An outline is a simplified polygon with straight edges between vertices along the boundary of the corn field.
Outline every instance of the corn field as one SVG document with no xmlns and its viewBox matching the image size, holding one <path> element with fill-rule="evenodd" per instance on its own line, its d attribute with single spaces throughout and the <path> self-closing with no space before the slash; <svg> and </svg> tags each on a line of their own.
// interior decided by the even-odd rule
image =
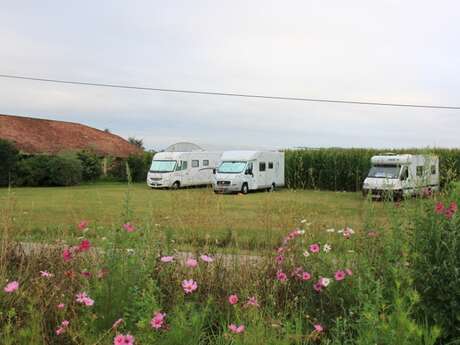
<svg viewBox="0 0 460 345">
<path fill-rule="evenodd" d="M 286 184 L 288 188 L 313 189 L 340 191 L 359 191 L 366 176 L 370 168 L 370 160 L 372 156 L 383 153 L 390 153 L 432 154 L 437 155 L 440 160 L 440 171 L 441 185 L 444 185 L 450 181 L 457 180 L 460 176 L 460 149 L 405 149 L 397 150 L 393 149 L 329 148 L 312 149 L 306 148 L 305 149 L 285 150 L 286 170 Z"/>
</svg>

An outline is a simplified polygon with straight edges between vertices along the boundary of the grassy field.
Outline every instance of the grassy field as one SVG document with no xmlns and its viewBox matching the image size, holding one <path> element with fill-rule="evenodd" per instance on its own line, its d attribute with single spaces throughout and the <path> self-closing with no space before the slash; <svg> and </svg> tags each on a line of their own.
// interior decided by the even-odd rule
<svg viewBox="0 0 460 345">
<path fill-rule="evenodd" d="M 210 240 L 226 248 L 231 243 L 247 249 L 251 249 L 270 244 L 278 240 L 286 231 L 301 225 L 300 221 L 304 219 L 312 224 L 311 229 L 341 228 L 351 226 L 359 231 L 369 225 L 366 220 L 372 216 L 374 225 L 383 226 L 386 222 L 386 205 L 382 203 L 368 203 L 359 193 L 297 190 L 281 190 L 274 193 L 252 193 L 248 195 L 216 195 L 209 189 L 203 188 L 174 191 L 160 190 L 152 190 L 143 184 L 134 184 L 129 187 L 125 184 L 96 184 L 73 187 L 53 188 L 30 188 L 0 189 L 0 204 L 5 205 L 9 202 L 14 207 L 15 227 L 22 238 L 38 240 L 52 240 L 82 220 L 87 220 L 95 227 L 105 228 L 118 226 L 127 220 L 147 227 L 153 231 L 167 230 L 176 236 L 173 237 L 185 244 L 200 245 Z"/>
<path fill-rule="evenodd" d="M 274 193 L 254 193 L 247 195 L 215 195 L 210 189 L 193 189 L 174 191 L 152 191 L 144 185 L 97 184 L 68 188 L 24 188 L 0 190 L 0 283 L 0 330 L 3 344 L 107 345 L 116 343 L 173 345 L 320 345 L 369 344 L 397 345 L 431 345 L 460 343 L 458 321 L 460 244 L 459 194 L 447 189 L 442 194 L 400 202 L 369 202 L 356 193 L 282 190 Z M 43 241 L 52 246 L 35 246 L 39 250 L 21 251 L 17 241 Z M 76 224 L 82 220 L 89 220 L 89 228 L 82 230 Z M 121 226 L 126 221 L 135 224 L 135 232 Z M 355 231 L 324 231 L 349 226 Z M 255 253 L 250 260 L 246 256 L 229 254 Z"/>
</svg>

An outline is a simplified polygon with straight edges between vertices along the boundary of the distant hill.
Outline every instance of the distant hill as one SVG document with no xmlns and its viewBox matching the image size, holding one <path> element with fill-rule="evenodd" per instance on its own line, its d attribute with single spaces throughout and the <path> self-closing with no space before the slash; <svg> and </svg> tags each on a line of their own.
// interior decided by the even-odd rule
<svg viewBox="0 0 460 345">
<path fill-rule="evenodd" d="M 29 154 L 53 154 L 64 152 L 86 150 L 92 150 L 98 154 L 103 156 L 126 157 L 132 154 L 139 153 L 140 149 L 117 135 L 77 123 L 26 117 L 22 116 L 0 115 L 0 139 L 5 139 L 14 142 L 18 149 L 22 152 Z"/>
</svg>

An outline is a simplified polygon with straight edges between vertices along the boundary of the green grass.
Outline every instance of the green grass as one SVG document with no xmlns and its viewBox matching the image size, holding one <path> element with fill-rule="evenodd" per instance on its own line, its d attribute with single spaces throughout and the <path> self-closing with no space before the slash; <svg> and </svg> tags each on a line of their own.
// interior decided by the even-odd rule
<svg viewBox="0 0 460 345">
<path fill-rule="evenodd" d="M 386 223 L 385 203 L 370 203 L 363 199 L 360 193 L 301 190 L 281 190 L 274 193 L 259 192 L 246 195 L 216 195 L 208 188 L 186 189 L 177 191 L 161 190 L 151 190 L 144 184 L 133 184 L 129 190 L 129 213 L 135 218 L 127 219 L 137 224 L 148 224 L 152 231 L 167 230 L 174 233 L 174 237 L 184 243 L 199 246 L 209 241 L 220 242 L 222 248 L 235 243 L 248 250 L 276 242 L 287 231 L 300 225 L 302 219 L 312 222 L 311 229 L 341 228 L 347 225 L 359 230 L 364 228 L 369 214 L 373 215 L 375 225 L 382 225 Z M 14 204 L 15 228 L 19 229 L 21 238 L 32 238 L 36 240 L 54 240 L 58 233 L 76 225 L 81 220 L 89 220 L 94 228 L 99 225 L 104 228 L 118 226 L 126 219 L 126 202 L 128 188 L 127 184 L 102 183 L 75 187 L 29 188 L 0 189 L 0 204 L 6 204 L 8 199 Z"/>
</svg>

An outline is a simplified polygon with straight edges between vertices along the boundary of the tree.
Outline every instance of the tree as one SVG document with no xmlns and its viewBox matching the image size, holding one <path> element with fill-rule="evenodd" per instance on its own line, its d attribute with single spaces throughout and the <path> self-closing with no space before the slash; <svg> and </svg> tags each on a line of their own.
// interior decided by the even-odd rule
<svg viewBox="0 0 460 345">
<path fill-rule="evenodd" d="M 143 139 L 137 139 L 134 137 L 129 137 L 128 139 L 129 143 L 133 144 L 134 145 L 143 150 L 145 150 L 143 142 Z"/>
<path fill-rule="evenodd" d="M 12 177 L 12 175 L 16 167 L 17 162 L 19 158 L 19 152 L 15 146 L 12 142 L 6 140 L 0 139 L 0 187 L 1 185 L 5 186 L 10 184 Z"/>
</svg>

